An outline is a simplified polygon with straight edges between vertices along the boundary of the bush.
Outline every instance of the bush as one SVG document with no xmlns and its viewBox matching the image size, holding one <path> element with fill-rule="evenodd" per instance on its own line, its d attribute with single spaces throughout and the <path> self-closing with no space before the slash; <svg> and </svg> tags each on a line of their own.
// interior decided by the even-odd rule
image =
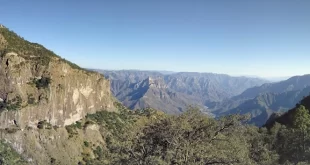
<svg viewBox="0 0 310 165">
<path fill-rule="evenodd" d="M 101 111 L 94 114 L 89 114 L 85 117 L 88 119 L 95 121 L 97 124 L 104 125 L 110 130 L 114 133 L 117 134 L 124 130 L 123 128 L 125 128 L 126 124 L 124 121 L 126 121 L 126 120 L 123 115 L 113 112 Z"/>
<path fill-rule="evenodd" d="M 51 78 L 47 77 L 42 77 L 41 79 L 35 80 L 34 81 L 35 84 L 38 89 L 44 88 L 48 88 L 50 83 L 51 83 Z"/>
<path fill-rule="evenodd" d="M 88 141 L 84 141 L 84 145 L 85 147 L 89 147 L 89 142 Z"/>
<path fill-rule="evenodd" d="M 90 120 L 87 120 L 84 125 L 84 129 L 85 128 L 89 125 L 95 124 L 96 123 Z"/>
<path fill-rule="evenodd" d="M 55 158 L 51 158 L 51 162 L 50 160 L 51 164 L 55 164 L 56 163 L 56 159 Z"/>
<path fill-rule="evenodd" d="M 10 134 L 16 133 L 16 132 L 21 129 L 18 128 L 5 128 L 5 131 Z"/>
<path fill-rule="evenodd" d="M 78 121 L 77 121 L 75 125 L 77 127 L 75 128 L 82 129 L 82 123 Z"/>
<path fill-rule="evenodd" d="M 49 123 L 45 120 L 43 121 L 38 122 L 38 126 L 37 124 L 38 129 L 52 129 L 53 128 L 52 124 Z"/>
<path fill-rule="evenodd" d="M 82 127 L 83 127 L 81 122 L 77 121 L 76 123 L 69 125 L 65 127 L 67 131 L 69 134 L 69 138 L 72 138 L 73 136 L 78 134 L 77 129 L 82 129 Z"/>
<path fill-rule="evenodd" d="M 5 142 L 1 140 L 0 143 L 0 164 L 7 165 L 26 165 L 27 163 L 18 153 Z"/>
<path fill-rule="evenodd" d="M 9 111 L 13 110 L 17 110 L 21 108 L 22 100 L 20 96 L 17 96 L 11 100 L 7 101 L 6 100 L 2 102 L 0 102 L 0 110 L 7 109 Z"/>
</svg>

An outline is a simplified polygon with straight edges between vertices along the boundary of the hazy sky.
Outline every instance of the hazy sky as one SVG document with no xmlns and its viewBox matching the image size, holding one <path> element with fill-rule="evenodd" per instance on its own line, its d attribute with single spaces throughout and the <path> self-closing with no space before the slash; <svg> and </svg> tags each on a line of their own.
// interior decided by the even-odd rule
<svg viewBox="0 0 310 165">
<path fill-rule="evenodd" d="M 310 0 L 122 0 L 89 0 L 53 0 L 49 1 L 37 0 L 2 0 L 0 8 L 0 22 L 26 39 L 31 41 L 40 43 L 55 52 L 59 55 L 84 67 L 107 69 L 131 69 L 154 70 L 187 71 L 224 73 L 234 75 L 255 75 L 265 77 L 276 77 L 296 75 L 310 73 Z"/>
</svg>

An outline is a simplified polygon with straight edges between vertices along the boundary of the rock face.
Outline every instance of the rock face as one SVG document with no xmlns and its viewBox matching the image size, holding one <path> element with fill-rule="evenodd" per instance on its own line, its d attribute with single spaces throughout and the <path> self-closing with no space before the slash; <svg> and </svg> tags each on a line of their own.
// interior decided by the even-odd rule
<svg viewBox="0 0 310 165">
<path fill-rule="evenodd" d="M 71 63 L 62 59 L 39 44 L 31 43 L 21 38 L 14 33 L 5 28 L 0 28 L 0 120 L 0 129 L 8 128 L 13 125 L 17 125 L 21 128 L 29 127 L 36 127 L 38 122 L 45 120 L 53 125 L 62 126 L 69 125 L 82 118 L 88 113 L 93 113 L 99 110 L 114 110 L 113 101 L 110 90 L 110 82 L 97 73 L 86 71 Z"/>
<path fill-rule="evenodd" d="M 65 128 L 58 128 L 57 130 L 51 129 L 26 129 L 22 131 L 18 131 L 13 134 L 2 134 L 1 138 L 10 145 L 27 161 L 29 165 L 47 165 L 51 164 L 70 165 L 77 165 L 81 161 L 82 157 L 82 153 L 85 152 L 84 141 L 86 141 L 97 146 L 105 144 L 103 137 L 100 133 L 98 125 L 91 125 L 82 130 L 78 129 L 74 138 L 69 138 L 69 134 Z M 52 163 L 50 158 L 54 158 L 56 163 Z"/>
</svg>

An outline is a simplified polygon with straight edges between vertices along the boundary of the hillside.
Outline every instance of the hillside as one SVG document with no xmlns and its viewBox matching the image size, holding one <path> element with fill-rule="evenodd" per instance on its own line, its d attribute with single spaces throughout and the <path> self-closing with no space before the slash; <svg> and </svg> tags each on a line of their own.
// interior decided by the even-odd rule
<svg viewBox="0 0 310 165">
<path fill-rule="evenodd" d="M 299 106 L 304 106 L 308 111 L 308 113 L 310 113 L 309 108 L 310 110 L 310 95 L 306 95 L 308 96 L 303 97 L 303 99 L 298 102 L 295 107 L 292 108 L 288 111 L 282 114 L 273 114 L 265 124 L 266 127 L 271 128 L 275 123 L 279 123 L 283 125 L 285 125 L 289 127 L 293 127 L 294 123 L 293 122 L 294 115 L 298 109 L 301 107 Z"/>
<path fill-rule="evenodd" d="M 212 106 L 214 102 L 218 102 L 230 97 L 237 95 L 243 92 L 245 89 L 265 83 L 266 81 L 254 78 L 238 77 L 231 77 L 227 75 L 207 73 L 182 73 L 162 74 L 158 72 L 150 71 L 137 71 L 133 70 L 113 71 L 96 70 L 98 71 L 111 81 L 111 89 L 114 96 L 127 106 L 133 109 L 148 107 L 155 107 L 168 113 L 179 113 L 184 111 L 188 105 L 196 105 L 205 110 L 209 109 L 207 107 Z M 160 86 L 154 85 L 150 88 L 137 89 L 138 86 L 150 78 L 156 82 L 160 82 Z M 166 96 L 164 99 L 161 95 Z"/>
<path fill-rule="evenodd" d="M 7 120 L 0 120 L 1 128 L 9 127 L 14 119 L 21 127 L 25 127 L 29 125 L 36 125 L 39 121 L 46 120 L 50 122 L 54 125 L 68 125 L 80 119 L 88 113 L 93 113 L 98 110 L 104 108 L 109 108 L 113 109 L 113 104 L 112 97 L 110 93 L 109 81 L 105 80 L 101 75 L 94 72 L 87 71 L 61 58 L 39 44 L 29 42 L 20 37 L 16 34 L 3 26 L 0 30 L 0 97 L 1 119 Z"/>
<path fill-rule="evenodd" d="M 149 77 L 139 82 L 131 84 L 116 95 L 119 101 L 120 101 L 127 107 L 131 109 L 139 109 L 149 107 L 151 107 L 169 114 L 178 114 L 185 111 L 188 105 L 194 105 L 198 106 L 207 113 L 206 107 L 205 109 L 200 100 L 185 94 L 178 92 L 176 92 L 168 88 L 163 79 L 159 78 L 155 79 Z"/>
<path fill-rule="evenodd" d="M 261 126 L 268 120 L 271 114 L 276 113 L 283 113 L 287 111 L 293 107 L 302 99 L 310 93 L 310 87 L 307 87 L 300 90 L 291 91 L 287 92 L 279 93 L 266 93 L 260 94 L 253 99 L 248 100 L 236 107 L 226 112 L 220 114 L 220 115 L 237 114 L 251 114 L 252 120 L 249 122 L 256 124 L 256 125 Z"/>
<path fill-rule="evenodd" d="M 69 159 L 76 156 L 70 156 L 72 147 L 76 150 L 74 141 L 66 147 L 59 146 L 59 150 L 53 147 L 66 142 L 67 137 L 59 137 L 65 135 L 65 126 L 71 125 L 84 118 L 87 114 L 91 114 L 101 110 L 112 111 L 116 111 L 114 104 L 115 100 L 110 90 L 110 82 L 100 74 L 83 69 L 72 63 L 63 59 L 41 45 L 36 43 L 32 43 L 19 36 L 2 25 L 0 28 L 0 132 L 1 144 L 10 145 L 28 161 L 34 160 L 33 164 L 40 164 L 51 161 L 51 155 L 56 153 L 68 157 L 61 160 L 71 162 Z M 59 128 L 58 131 L 46 133 L 37 128 Z M 54 139 L 59 138 L 58 140 L 51 140 L 50 138 Z M 75 161 L 77 158 L 71 159 Z"/>
<path fill-rule="evenodd" d="M 283 81 L 275 83 L 270 83 L 264 84 L 261 86 L 250 88 L 246 90 L 241 94 L 236 97 L 239 98 L 253 98 L 262 93 L 280 93 L 290 91 L 299 90 L 305 88 L 305 87 L 310 85 L 310 74 L 306 75 L 298 76 L 295 76 Z"/>
<path fill-rule="evenodd" d="M 233 97 L 220 102 L 215 103 L 211 108 L 210 106 L 211 112 L 219 116 L 238 113 L 243 114 L 251 114 L 252 118 L 253 118 L 251 122 L 260 126 L 265 123 L 272 113 L 277 112 L 285 112 L 290 109 L 294 107 L 303 97 L 308 95 L 310 91 L 310 75 L 305 75 L 301 76 L 295 76 L 283 81 L 275 83 L 267 83 L 257 87 L 249 88 L 239 95 Z"/>
</svg>

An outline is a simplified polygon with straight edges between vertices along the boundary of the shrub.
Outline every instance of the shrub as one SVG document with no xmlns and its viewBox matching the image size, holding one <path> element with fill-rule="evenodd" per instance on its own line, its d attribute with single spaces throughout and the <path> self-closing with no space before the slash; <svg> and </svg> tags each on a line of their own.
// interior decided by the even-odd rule
<svg viewBox="0 0 310 165">
<path fill-rule="evenodd" d="M 41 79 L 33 80 L 36 82 L 34 82 L 37 88 L 39 89 L 44 88 L 48 88 L 50 83 L 51 83 L 51 78 L 47 77 L 42 77 Z"/>
<path fill-rule="evenodd" d="M 56 163 L 56 159 L 55 158 L 51 158 L 51 162 L 50 160 L 51 164 L 55 164 Z"/>
<path fill-rule="evenodd" d="M 84 141 L 84 145 L 85 147 L 89 147 L 90 146 L 88 141 Z"/>
<path fill-rule="evenodd" d="M 73 136 L 78 134 L 77 129 L 82 129 L 82 127 L 83 127 L 81 122 L 77 121 L 76 123 L 69 125 L 65 127 L 67 131 L 69 134 L 69 138 L 72 138 Z"/>
<path fill-rule="evenodd" d="M 76 128 L 81 129 L 82 129 L 82 123 L 78 121 L 75 123 Z"/>
<path fill-rule="evenodd" d="M 6 109 L 5 108 L 9 111 L 14 110 L 18 110 L 21 106 L 22 100 L 20 96 L 17 96 L 11 100 L 2 102 L 0 102 L 0 110 L 2 109 Z"/>
<path fill-rule="evenodd" d="M 49 123 L 45 120 L 43 121 L 38 122 L 38 126 L 37 124 L 38 129 L 52 129 L 53 128 L 52 124 Z"/>
<path fill-rule="evenodd" d="M 27 163 L 11 146 L 2 140 L 0 142 L 0 164 L 7 165 L 12 165 L 10 164 L 19 165 L 26 165 Z"/>
<path fill-rule="evenodd" d="M 18 128 L 5 128 L 5 131 L 10 134 L 16 133 L 16 132 L 21 129 Z"/>
<path fill-rule="evenodd" d="M 37 43 L 32 43 L 26 40 L 19 36 L 14 32 L 6 28 L 0 28 L 0 34 L 2 34 L 7 42 L 7 46 L 4 50 L 0 50 L 0 58 L 8 52 L 12 51 L 17 53 L 27 60 L 31 60 L 34 61 L 43 66 L 48 66 L 53 57 L 57 57 L 61 61 L 66 63 L 72 67 L 73 69 L 77 69 L 85 71 L 87 73 L 89 73 L 94 72 L 82 68 L 75 64 L 60 57 L 54 53 L 54 52 L 47 49 L 41 45 Z M 35 55 L 35 57 L 31 57 L 31 56 Z"/>
</svg>

